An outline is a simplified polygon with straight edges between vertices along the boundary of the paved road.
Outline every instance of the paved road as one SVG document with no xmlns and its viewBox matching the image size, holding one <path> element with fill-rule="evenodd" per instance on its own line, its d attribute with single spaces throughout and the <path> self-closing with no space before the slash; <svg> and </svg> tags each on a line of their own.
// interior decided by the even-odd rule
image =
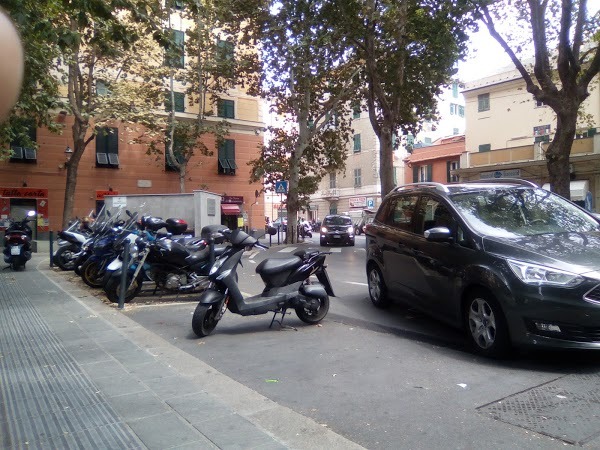
<svg viewBox="0 0 600 450">
<path fill-rule="evenodd" d="M 522 353 L 507 361 L 492 361 L 469 354 L 461 334 L 399 304 L 388 311 L 379 311 L 369 303 L 364 270 L 364 237 L 358 237 L 356 247 L 334 248 L 328 259 L 329 271 L 338 297 L 332 300 L 330 313 L 320 326 L 306 326 L 291 314 L 284 322 L 293 329 L 269 328 L 270 316 L 242 317 L 227 313 L 212 336 L 198 340 L 191 331 L 191 316 L 196 304 L 189 302 L 133 304 L 125 311 L 129 317 L 179 348 L 272 400 L 314 420 L 366 448 L 511 448 L 544 449 L 578 445 L 591 448 L 600 448 L 600 378 L 600 355 L 596 353 Z M 254 253 L 244 260 L 244 269 L 239 272 L 241 289 L 250 295 L 261 290 L 260 278 L 254 274 L 255 264 L 271 253 L 283 255 L 293 252 L 293 247 L 278 247 L 264 253 Z"/>
</svg>

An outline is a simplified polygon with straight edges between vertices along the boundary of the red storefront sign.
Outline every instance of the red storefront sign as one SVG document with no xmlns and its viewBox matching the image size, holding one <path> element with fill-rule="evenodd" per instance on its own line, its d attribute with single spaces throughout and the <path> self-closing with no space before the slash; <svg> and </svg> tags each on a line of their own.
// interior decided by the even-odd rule
<svg viewBox="0 0 600 450">
<path fill-rule="evenodd" d="M 36 199 L 37 227 L 38 231 L 48 231 L 48 189 L 2 187 L 1 187 L 0 188 L 0 217 L 8 217 L 10 213 L 10 198 L 23 199 Z"/>
</svg>

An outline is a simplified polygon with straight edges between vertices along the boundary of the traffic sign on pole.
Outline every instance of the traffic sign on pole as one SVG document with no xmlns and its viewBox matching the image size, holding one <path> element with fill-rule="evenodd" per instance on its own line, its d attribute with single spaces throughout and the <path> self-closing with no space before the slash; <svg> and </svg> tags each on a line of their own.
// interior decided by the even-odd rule
<svg viewBox="0 0 600 450">
<path fill-rule="evenodd" d="M 287 194 L 288 184 L 288 182 L 286 181 L 277 181 L 275 184 L 275 192 L 278 194 Z"/>
</svg>

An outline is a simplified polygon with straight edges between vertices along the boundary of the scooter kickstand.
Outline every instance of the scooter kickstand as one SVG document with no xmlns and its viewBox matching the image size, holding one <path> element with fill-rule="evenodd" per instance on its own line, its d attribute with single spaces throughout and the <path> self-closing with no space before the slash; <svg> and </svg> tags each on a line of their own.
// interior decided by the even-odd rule
<svg viewBox="0 0 600 450">
<path fill-rule="evenodd" d="M 270 324 L 269 328 L 272 328 L 273 323 L 275 322 L 279 324 L 280 326 L 280 330 L 292 330 L 297 331 L 297 328 L 291 326 L 283 325 L 283 321 L 287 313 L 287 308 L 283 308 L 274 312 L 274 315 Z M 281 320 L 275 320 L 277 314 L 281 314 Z"/>
</svg>

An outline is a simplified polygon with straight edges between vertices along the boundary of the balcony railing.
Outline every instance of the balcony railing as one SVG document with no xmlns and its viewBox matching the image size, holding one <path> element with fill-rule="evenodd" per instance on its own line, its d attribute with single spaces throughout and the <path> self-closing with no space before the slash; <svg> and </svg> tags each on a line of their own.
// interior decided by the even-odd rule
<svg viewBox="0 0 600 450">
<path fill-rule="evenodd" d="M 323 197 L 327 199 L 339 199 L 340 195 L 340 189 L 336 188 L 331 188 L 323 191 Z"/>
</svg>

